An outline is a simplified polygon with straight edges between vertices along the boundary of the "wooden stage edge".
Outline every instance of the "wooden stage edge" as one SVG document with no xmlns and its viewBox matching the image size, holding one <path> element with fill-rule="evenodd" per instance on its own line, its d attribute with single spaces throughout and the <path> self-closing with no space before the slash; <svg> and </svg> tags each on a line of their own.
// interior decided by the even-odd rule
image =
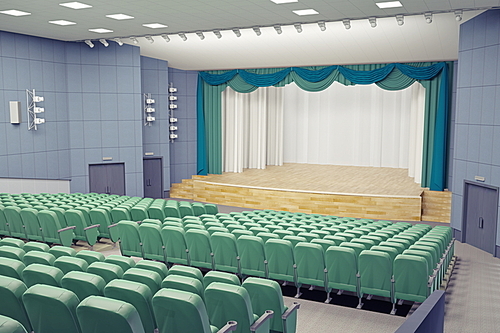
<svg viewBox="0 0 500 333">
<path fill-rule="evenodd" d="M 366 218 L 388 220 L 450 222 L 451 202 L 451 192 L 445 191 L 441 192 L 422 189 L 420 196 L 407 196 L 401 195 L 340 193 L 302 190 L 292 190 L 219 183 L 204 180 L 209 176 L 193 176 L 193 179 L 186 179 L 180 184 L 173 184 L 170 195 L 172 198 L 189 199 L 202 202 L 255 209 L 269 209 L 340 216 L 345 217 Z"/>
</svg>

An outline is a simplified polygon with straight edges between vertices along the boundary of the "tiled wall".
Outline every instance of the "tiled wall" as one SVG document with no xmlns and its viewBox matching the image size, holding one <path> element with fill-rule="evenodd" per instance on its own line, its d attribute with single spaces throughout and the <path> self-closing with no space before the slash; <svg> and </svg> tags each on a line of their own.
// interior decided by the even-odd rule
<svg viewBox="0 0 500 333">
<path fill-rule="evenodd" d="M 125 175 L 126 195 L 143 195 L 142 160 L 142 111 L 140 59 L 139 48 L 127 45 L 119 46 L 115 43 L 110 43 L 109 48 L 97 43 L 93 49 L 82 43 L 66 43 L 67 79 L 67 96 L 68 100 L 71 166 L 71 192 L 89 192 L 88 164 L 103 163 L 103 157 L 111 157 L 113 163 L 125 162 Z"/>
<path fill-rule="evenodd" d="M 475 176 L 485 177 L 485 185 L 500 186 L 500 60 L 500 10 L 492 10 L 484 13 L 466 22 L 461 25 L 458 67 L 458 77 L 456 98 L 455 139 L 453 155 L 452 206 L 452 227 L 460 233 L 462 226 L 464 180 L 474 181 Z M 500 237 L 498 233 L 496 245 L 500 244 Z M 500 228 L 497 229 L 500 234 Z"/>
<path fill-rule="evenodd" d="M 153 152 L 154 156 L 163 156 L 164 197 L 168 197 L 168 193 L 170 189 L 170 155 L 169 132 L 168 86 L 168 64 L 166 61 L 145 57 L 141 57 L 141 70 L 142 94 L 150 93 L 155 101 L 154 107 L 156 112 L 154 114 L 155 120 L 150 126 L 142 126 L 143 140 L 143 150 L 144 154 Z"/>
<path fill-rule="evenodd" d="M 65 43 L 46 39 L 4 32 L 0 32 L 0 177 L 17 178 L 70 179 L 69 128 L 69 109 L 67 94 L 67 89 Z M 38 131 L 28 131 L 26 96 L 26 89 L 35 89 L 37 95 L 43 96 L 46 100 L 38 105 L 44 107 L 46 112 L 40 115 L 48 121 L 42 125 L 38 126 Z M 22 123 L 16 125 L 10 124 L 9 101 L 20 101 L 22 109 Z"/>
<path fill-rule="evenodd" d="M 178 129 L 177 133 L 179 137 L 170 146 L 171 183 L 179 183 L 184 179 L 188 179 L 197 174 L 197 132 L 196 101 L 197 83 L 198 71 L 187 71 L 169 68 L 169 80 L 177 89 L 177 94 L 178 98 L 177 102 L 178 108 L 174 111 L 176 119 L 178 117 Z"/>
</svg>

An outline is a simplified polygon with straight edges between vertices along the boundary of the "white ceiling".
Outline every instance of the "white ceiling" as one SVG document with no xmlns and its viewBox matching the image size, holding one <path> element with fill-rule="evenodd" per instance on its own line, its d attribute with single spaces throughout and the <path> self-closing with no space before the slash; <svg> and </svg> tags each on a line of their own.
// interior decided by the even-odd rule
<svg viewBox="0 0 500 333">
<path fill-rule="evenodd" d="M 152 45 L 142 37 L 138 38 L 141 54 L 169 61 L 171 67 L 194 70 L 291 66 L 439 60 L 457 60 L 459 23 L 455 20 L 453 10 L 464 9 L 464 20 L 476 15 L 482 9 L 500 6 L 500 0 L 401 0 L 404 7 L 385 10 L 378 9 L 374 0 L 300 0 L 296 3 L 277 5 L 268 0 L 182 0 L 178 1 L 154 0 L 80 0 L 93 8 L 78 10 L 68 9 L 57 4 L 68 0 L 1 0 L 0 10 L 16 9 L 33 13 L 27 16 L 16 17 L 0 14 L 0 30 L 68 41 L 91 39 L 122 37 L 124 42 L 131 43 L 127 37 L 153 35 L 155 41 Z M 291 10 L 312 8 L 318 11 L 318 15 L 296 16 Z M 134 19 L 118 21 L 104 16 L 118 13 L 132 15 Z M 64 27 L 47 23 L 59 19 L 72 21 L 78 24 Z M 162 23 L 169 27 L 160 29 L 143 28 L 143 23 Z M 90 28 L 110 28 L 114 33 L 100 34 L 89 32 Z M 398 26 L 393 16 L 397 14 L 405 14 L 405 25 Z M 432 24 L 426 24 L 423 12 L 434 12 Z M 378 17 L 378 27 L 371 28 L 366 17 Z M 321 32 L 315 22 L 327 20 L 327 31 Z M 340 21 L 347 18 L 352 20 L 352 29 L 346 30 Z M 275 24 L 283 25 L 283 32 L 280 36 L 270 27 Z M 262 26 L 262 35 L 257 37 L 251 28 L 255 26 Z M 303 23 L 303 32 L 298 34 L 292 23 Z M 215 28 L 222 30 L 223 37 L 218 40 L 212 32 Z M 230 29 L 241 28 L 242 36 L 238 39 Z M 180 32 L 186 32 L 188 40 L 184 42 L 176 35 Z M 205 40 L 200 40 L 194 31 L 205 31 Z M 158 35 L 168 33 L 171 40 L 168 44 Z M 104 47 L 95 41 L 96 47 Z"/>
</svg>

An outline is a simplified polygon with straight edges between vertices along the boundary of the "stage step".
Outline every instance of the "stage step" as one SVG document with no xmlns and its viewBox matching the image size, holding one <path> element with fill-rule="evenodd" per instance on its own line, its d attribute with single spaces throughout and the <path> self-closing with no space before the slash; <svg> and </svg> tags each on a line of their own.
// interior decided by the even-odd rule
<svg viewBox="0 0 500 333">
<path fill-rule="evenodd" d="M 422 194 L 422 221 L 439 222 L 450 223 L 451 217 L 451 202 L 452 192 L 446 191 L 435 191 L 425 190 Z"/>
<path fill-rule="evenodd" d="M 193 199 L 193 179 L 184 179 L 183 178 L 182 183 L 176 183 L 172 184 L 172 186 L 170 190 L 170 197 L 172 198 L 187 199 Z"/>
</svg>

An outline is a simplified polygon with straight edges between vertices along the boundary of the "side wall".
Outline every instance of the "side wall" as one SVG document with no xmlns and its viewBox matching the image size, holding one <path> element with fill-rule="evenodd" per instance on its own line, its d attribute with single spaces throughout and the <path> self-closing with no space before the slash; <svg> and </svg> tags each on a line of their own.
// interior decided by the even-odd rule
<svg viewBox="0 0 500 333">
<path fill-rule="evenodd" d="M 452 201 L 452 226 L 458 239 L 461 239 L 463 204 L 464 180 L 473 181 L 476 175 L 486 178 L 484 184 L 500 187 L 500 61 L 500 33 L 500 10 L 490 10 L 461 25 L 458 67 L 458 77 L 456 98 L 455 139 L 453 152 Z M 500 235 L 497 233 L 496 244 L 500 246 Z M 500 234 L 500 228 L 497 229 Z"/>
</svg>

